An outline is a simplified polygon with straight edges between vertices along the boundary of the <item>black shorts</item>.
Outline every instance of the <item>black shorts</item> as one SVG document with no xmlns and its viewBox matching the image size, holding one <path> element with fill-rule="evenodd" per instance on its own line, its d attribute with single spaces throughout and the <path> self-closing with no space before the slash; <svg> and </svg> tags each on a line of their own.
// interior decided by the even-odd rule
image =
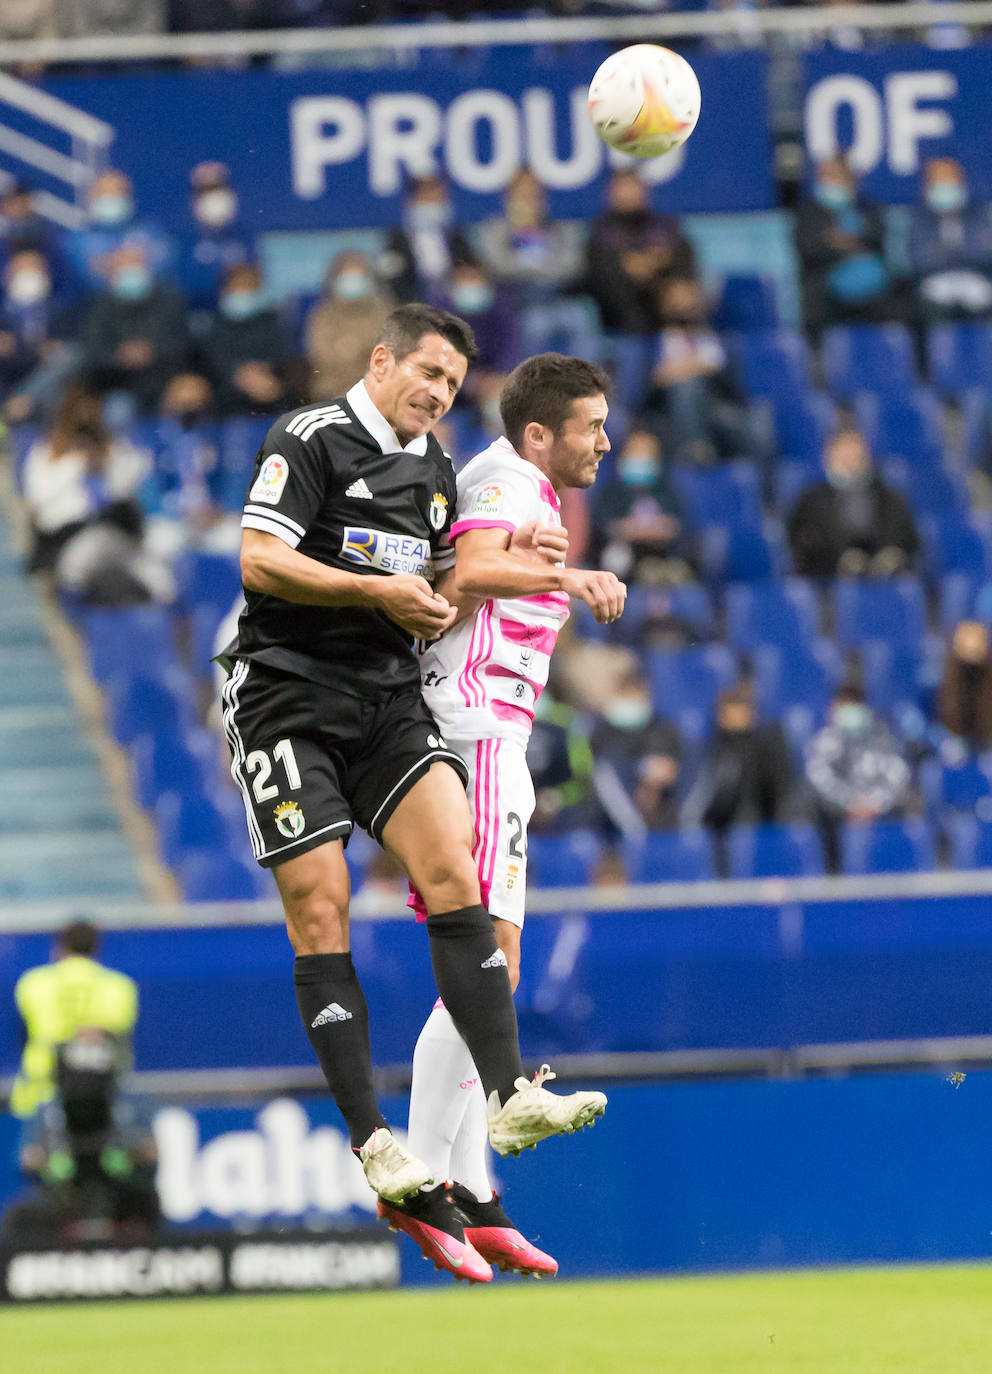
<svg viewBox="0 0 992 1374">
<path fill-rule="evenodd" d="M 269 868 L 336 838 L 347 841 L 355 821 L 380 842 L 383 827 L 404 796 L 438 759 L 450 764 L 465 783 L 467 776 L 463 761 L 446 746 L 418 688 L 406 688 L 384 697 L 364 699 L 245 660 L 237 660 L 223 690 L 224 727 L 232 755 L 232 774 L 243 795 L 254 854 L 261 866 Z"/>
</svg>

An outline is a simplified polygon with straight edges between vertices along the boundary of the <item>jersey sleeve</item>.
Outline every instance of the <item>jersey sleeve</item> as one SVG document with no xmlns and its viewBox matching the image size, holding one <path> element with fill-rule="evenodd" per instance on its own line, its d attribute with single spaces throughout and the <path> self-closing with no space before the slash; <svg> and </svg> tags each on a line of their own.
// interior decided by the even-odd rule
<svg viewBox="0 0 992 1374">
<path fill-rule="evenodd" d="M 458 497 L 456 483 L 453 470 L 442 484 L 443 490 L 435 494 L 431 510 L 433 527 L 434 523 L 433 514 L 438 496 L 443 497 L 444 521 L 432 532 L 432 581 L 436 581 L 437 577 L 455 565 L 455 555 L 450 536 Z M 445 454 L 445 458 L 450 462 L 449 456 Z"/>
<path fill-rule="evenodd" d="M 323 503 L 328 472 L 328 466 L 323 451 L 293 434 L 286 427 L 293 417 L 281 417 L 269 431 L 257 456 L 241 522 L 243 528 L 255 529 L 276 536 L 293 548 L 297 547 Z"/>
<path fill-rule="evenodd" d="M 474 529 L 501 528 L 512 534 L 518 526 L 535 517 L 535 501 L 531 485 L 523 474 L 514 471 L 506 465 L 487 464 L 484 470 L 472 474 L 465 469 L 459 478 L 456 517 L 450 531 L 450 538 L 453 543 L 463 532 Z"/>
</svg>

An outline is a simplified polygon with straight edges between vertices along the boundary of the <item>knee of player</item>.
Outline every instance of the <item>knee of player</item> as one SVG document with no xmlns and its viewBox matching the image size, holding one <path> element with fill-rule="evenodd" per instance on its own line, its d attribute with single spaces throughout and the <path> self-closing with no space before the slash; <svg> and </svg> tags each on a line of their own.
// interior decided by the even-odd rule
<svg viewBox="0 0 992 1374">
<path fill-rule="evenodd" d="M 329 941 L 336 942 L 347 929 L 348 913 L 348 893 L 331 886 L 309 884 L 301 882 L 283 888 L 283 900 L 291 932 L 297 931 L 309 946 L 325 945 Z"/>
<path fill-rule="evenodd" d="M 472 855 L 470 845 L 463 848 L 453 847 L 444 853 L 434 853 L 426 857 L 424 875 L 418 886 L 425 891 L 443 891 L 460 894 L 464 899 L 459 905 L 470 905 L 478 902 L 479 881 L 477 864 Z"/>
</svg>

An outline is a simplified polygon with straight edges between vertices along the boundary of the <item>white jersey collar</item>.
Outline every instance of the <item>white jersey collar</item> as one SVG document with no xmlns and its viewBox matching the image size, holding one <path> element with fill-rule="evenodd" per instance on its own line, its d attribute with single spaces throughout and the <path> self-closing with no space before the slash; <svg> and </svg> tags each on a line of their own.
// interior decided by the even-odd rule
<svg viewBox="0 0 992 1374">
<path fill-rule="evenodd" d="M 362 379 L 346 393 L 346 400 L 360 422 L 371 435 L 384 454 L 401 451 L 410 453 L 416 456 L 424 456 L 427 451 L 428 434 L 424 434 L 412 440 L 404 446 L 389 423 L 373 403 Z"/>
</svg>

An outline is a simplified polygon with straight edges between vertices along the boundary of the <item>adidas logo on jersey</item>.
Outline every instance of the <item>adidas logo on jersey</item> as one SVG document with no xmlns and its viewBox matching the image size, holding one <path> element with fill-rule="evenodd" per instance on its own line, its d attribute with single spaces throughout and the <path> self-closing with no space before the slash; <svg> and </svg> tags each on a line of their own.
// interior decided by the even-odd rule
<svg viewBox="0 0 992 1374">
<path fill-rule="evenodd" d="M 344 494 L 347 497 L 373 500 L 373 494 L 363 479 L 360 478 L 347 487 Z"/>
<path fill-rule="evenodd" d="M 333 1022 L 339 1022 L 354 1018 L 351 1012 L 347 1011 L 334 1001 L 320 1012 L 311 1024 L 312 1029 Z"/>
<path fill-rule="evenodd" d="M 497 949 L 494 953 L 481 964 L 482 969 L 489 968 L 507 967 L 507 961 L 505 955 L 501 949 Z"/>
<path fill-rule="evenodd" d="M 335 404 L 306 410 L 293 417 L 286 426 L 286 432 L 300 438 L 302 442 L 307 442 L 316 431 L 329 425 L 352 424 L 351 419 L 341 407 Z"/>
</svg>

